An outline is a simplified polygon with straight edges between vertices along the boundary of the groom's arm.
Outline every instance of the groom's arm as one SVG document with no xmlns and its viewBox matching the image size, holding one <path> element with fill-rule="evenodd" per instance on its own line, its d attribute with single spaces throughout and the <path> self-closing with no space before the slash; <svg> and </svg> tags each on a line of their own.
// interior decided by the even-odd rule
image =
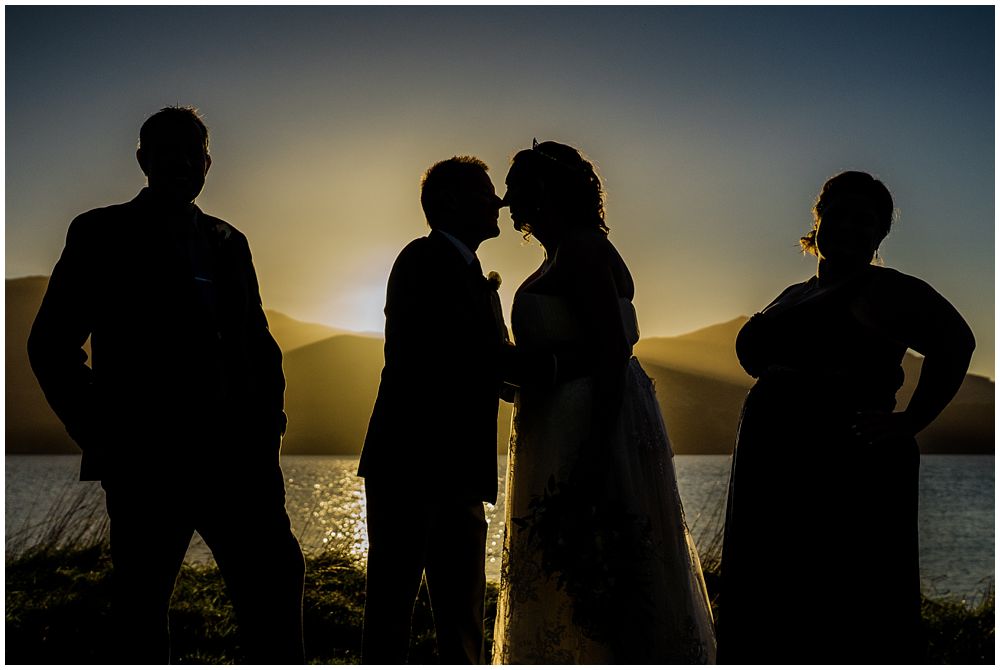
<svg viewBox="0 0 1000 670">
<path fill-rule="evenodd" d="M 550 352 L 535 352 L 527 351 L 510 343 L 506 343 L 501 350 L 500 359 L 502 377 L 505 385 L 516 388 L 527 386 L 547 387 L 551 386 L 556 382 L 558 370 L 557 355 Z"/>
<path fill-rule="evenodd" d="M 433 255 L 424 243 L 418 240 L 407 247 L 401 252 L 392 269 L 387 286 L 385 340 L 386 367 L 405 385 L 412 385 L 411 392 L 422 392 L 427 387 L 442 382 L 449 368 L 462 364 L 456 358 L 456 349 L 461 349 L 461 342 L 456 342 L 456 325 L 451 294 L 453 289 L 443 278 Z"/>
<path fill-rule="evenodd" d="M 30 365 L 48 402 L 75 442 L 83 449 L 89 448 L 93 435 L 93 371 L 87 364 L 88 357 L 83 347 L 91 332 L 93 314 L 92 297 L 94 293 L 91 268 L 94 261 L 94 217 L 85 214 L 78 217 L 70 225 L 64 249 L 52 272 L 42 303 L 33 323 L 27 343 L 27 348 Z"/>
</svg>

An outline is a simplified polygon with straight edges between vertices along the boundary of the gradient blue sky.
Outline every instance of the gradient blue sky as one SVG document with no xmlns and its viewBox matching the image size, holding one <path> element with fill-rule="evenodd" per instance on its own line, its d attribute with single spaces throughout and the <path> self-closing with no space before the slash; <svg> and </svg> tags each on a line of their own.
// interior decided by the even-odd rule
<svg viewBox="0 0 1000 670">
<path fill-rule="evenodd" d="M 489 163 L 500 194 L 509 158 L 534 137 L 572 143 L 596 161 L 607 182 L 611 237 L 633 269 L 643 336 L 677 334 L 754 312 L 787 285 L 811 275 L 815 261 L 798 253 L 796 239 L 809 228 L 812 199 L 825 179 L 843 169 L 862 169 L 881 176 L 895 196 L 900 221 L 881 249 L 887 265 L 928 280 L 967 316 L 979 340 L 973 371 L 994 375 L 994 7 L 772 8 L 740 7 L 437 7 L 433 8 L 271 7 L 6 7 L 6 277 L 49 273 L 62 247 L 67 224 L 77 212 L 130 199 L 144 183 L 133 156 L 138 129 L 145 117 L 168 103 L 199 106 L 212 132 L 213 167 L 199 205 L 248 233 L 267 306 L 298 318 L 356 330 L 381 331 L 385 280 L 395 255 L 407 241 L 426 232 L 418 201 L 418 177 L 429 164 L 455 154 L 474 153 Z M 505 210 L 502 236 L 480 248 L 483 265 L 504 275 L 501 294 L 507 307 L 517 285 L 541 260 L 541 249 L 513 232 Z"/>
</svg>

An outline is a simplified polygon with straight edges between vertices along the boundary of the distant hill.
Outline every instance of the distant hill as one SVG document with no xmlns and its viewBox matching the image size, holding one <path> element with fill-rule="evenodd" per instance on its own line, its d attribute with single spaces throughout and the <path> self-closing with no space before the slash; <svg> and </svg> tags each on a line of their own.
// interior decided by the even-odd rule
<svg viewBox="0 0 1000 670">
<path fill-rule="evenodd" d="M 641 361 L 678 371 L 709 377 L 749 388 L 754 380 L 744 372 L 736 357 L 734 345 L 736 335 L 747 319 L 744 315 L 733 320 L 674 337 L 657 337 L 641 339 L 634 348 L 634 353 Z"/>
<path fill-rule="evenodd" d="M 923 453 L 978 453 L 991 454 L 995 452 L 995 383 L 989 379 L 980 375 L 968 374 L 965 378 L 961 387 L 953 400 L 930 426 L 919 434 L 918 443 Z M 905 408 L 913 394 L 919 374 L 922 358 L 909 352 L 903 362 L 905 381 L 897 396 L 897 407 Z"/>
<path fill-rule="evenodd" d="M 678 370 L 640 359 L 645 371 L 654 381 L 657 397 L 671 441 L 674 452 L 680 454 L 729 454 L 733 449 L 740 412 L 748 387 L 711 377 Z"/>
<path fill-rule="evenodd" d="M 383 355 L 381 339 L 339 334 L 294 350 L 285 355 L 284 366 L 287 380 L 286 391 L 286 412 L 289 418 L 288 430 L 283 443 L 283 452 L 291 454 L 351 454 L 360 452 L 378 387 Z"/>
<path fill-rule="evenodd" d="M 270 331 L 284 353 L 294 350 L 334 336 L 347 333 L 347 331 L 340 330 L 323 325 L 299 321 L 292 318 L 282 313 L 271 310 L 265 310 Z"/>
<path fill-rule="evenodd" d="M 383 338 L 341 334 L 292 351 L 285 356 L 284 367 L 288 382 L 286 394 L 286 409 L 290 426 L 283 442 L 283 452 L 289 454 L 355 454 L 360 452 L 377 392 L 383 361 Z M 498 451 L 505 453 L 510 430 L 511 406 L 502 402 L 498 423 Z"/>
<path fill-rule="evenodd" d="M 5 281 L 5 453 L 53 453 L 76 454 L 80 451 L 66 433 L 62 424 L 49 407 L 29 365 L 26 348 L 27 339 L 48 283 L 48 277 L 28 277 Z"/>
<path fill-rule="evenodd" d="M 48 277 L 28 277 L 5 280 L 5 357 L 5 400 L 6 422 L 5 441 L 7 453 L 79 453 L 77 446 L 67 435 L 61 423 L 47 404 L 30 368 L 26 352 L 27 337 L 48 283 Z M 272 334 L 285 353 L 344 332 L 322 325 L 298 321 L 278 312 L 267 310 L 267 316 Z"/>
<path fill-rule="evenodd" d="M 279 312 L 267 311 L 271 331 L 285 353 L 286 407 L 290 422 L 282 449 L 289 454 L 355 454 L 360 451 L 376 394 L 383 360 L 381 337 L 352 334 L 325 326 L 298 321 Z M 634 349 L 656 386 L 657 394 L 676 454 L 724 454 L 732 451 L 742 401 L 754 381 L 740 369 L 732 344 L 746 317 L 739 318 L 677 337 L 645 338 Z M 79 453 L 48 406 L 28 366 L 25 343 L 47 283 L 45 276 L 6 280 L 6 453 Z M 933 425 L 919 436 L 923 453 L 994 453 L 994 382 L 978 375 L 968 375 L 955 399 Z M 899 406 L 905 408 L 919 374 L 920 358 L 909 354 L 903 362 L 907 380 L 899 394 Z M 511 405 L 502 402 L 498 425 L 498 452 L 505 453 L 510 429 Z"/>
<path fill-rule="evenodd" d="M 713 380 L 730 386 L 718 385 L 716 407 L 706 410 L 709 415 L 720 412 L 735 418 L 732 426 L 736 426 L 742 399 L 734 403 L 733 387 L 740 388 L 743 395 L 755 381 L 741 369 L 735 353 L 735 338 L 748 317 L 742 316 L 733 320 L 675 337 L 642 339 L 635 347 L 635 353 L 646 366 L 651 377 L 658 379 L 653 370 L 683 372 L 699 379 L 699 383 L 678 384 L 666 380 L 668 398 L 659 397 L 669 429 L 673 413 L 670 403 L 687 405 L 677 394 L 693 393 L 698 397 L 698 388 Z M 933 423 L 919 435 L 918 441 L 923 453 L 994 453 L 994 427 L 995 383 L 986 377 L 969 373 L 951 403 Z M 903 363 L 905 381 L 897 396 L 897 408 L 905 408 L 913 395 L 923 358 L 910 352 L 905 357 Z M 711 440 L 717 426 L 692 416 L 679 417 L 675 420 L 681 427 L 698 420 L 702 424 L 697 434 L 708 443 L 718 445 Z M 684 441 L 694 435 L 687 429 L 677 440 L 679 453 L 702 453 L 704 448 Z M 711 398 L 701 395 L 707 408 L 712 404 Z"/>
</svg>

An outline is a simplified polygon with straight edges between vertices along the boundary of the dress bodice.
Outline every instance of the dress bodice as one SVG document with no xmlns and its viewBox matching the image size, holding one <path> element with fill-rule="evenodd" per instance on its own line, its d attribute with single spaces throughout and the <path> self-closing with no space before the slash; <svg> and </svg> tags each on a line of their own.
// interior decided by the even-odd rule
<svg viewBox="0 0 1000 670">
<path fill-rule="evenodd" d="M 780 376 L 805 377 L 810 386 L 827 389 L 831 393 L 847 392 L 851 396 L 890 405 L 903 381 L 902 359 L 907 348 L 883 332 L 859 319 L 855 311 L 857 301 L 872 275 L 869 273 L 828 291 L 810 296 L 815 280 L 788 288 L 786 294 L 797 291 L 806 297 L 784 304 L 780 298 L 745 324 L 737 339 L 736 348 L 741 363 L 748 373 L 757 378 Z"/>
<path fill-rule="evenodd" d="M 520 292 L 515 296 L 511 317 L 511 325 L 514 338 L 517 344 L 521 346 L 546 348 L 552 345 L 571 343 L 584 337 L 584 330 L 579 318 L 566 298 L 562 296 L 524 292 Z M 626 298 L 619 298 L 619 309 L 627 340 L 634 346 L 639 339 L 639 330 L 636 313 L 631 301 Z"/>
</svg>

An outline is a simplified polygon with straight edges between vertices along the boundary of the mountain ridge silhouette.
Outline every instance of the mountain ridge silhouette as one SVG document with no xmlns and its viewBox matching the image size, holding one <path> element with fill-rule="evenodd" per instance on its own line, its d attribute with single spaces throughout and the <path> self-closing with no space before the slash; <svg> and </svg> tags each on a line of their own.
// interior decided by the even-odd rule
<svg viewBox="0 0 1000 670">
<path fill-rule="evenodd" d="M 266 311 L 273 335 L 283 349 L 289 426 L 282 448 L 284 454 L 360 454 L 383 363 L 381 337 L 300 321 L 279 312 Z M 740 369 L 733 347 L 734 337 L 747 318 L 743 316 L 674 337 L 644 338 L 635 346 L 635 353 L 654 382 L 675 454 L 727 454 L 732 452 L 743 398 L 754 381 Z M 25 348 L 28 332 L 47 284 L 46 276 L 6 279 L 6 453 L 80 453 L 46 403 L 30 369 Z M 994 381 L 979 375 L 969 374 L 955 399 L 936 421 L 917 438 L 923 453 L 994 453 Z M 919 370 L 920 358 L 909 353 L 903 363 L 907 381 L 898 395 L 900 408 L 908 401 Z M 510 429 L 511 405 L 501 402 L 497 443 L 498 453 L 505 453 Z"/>
</svg>

